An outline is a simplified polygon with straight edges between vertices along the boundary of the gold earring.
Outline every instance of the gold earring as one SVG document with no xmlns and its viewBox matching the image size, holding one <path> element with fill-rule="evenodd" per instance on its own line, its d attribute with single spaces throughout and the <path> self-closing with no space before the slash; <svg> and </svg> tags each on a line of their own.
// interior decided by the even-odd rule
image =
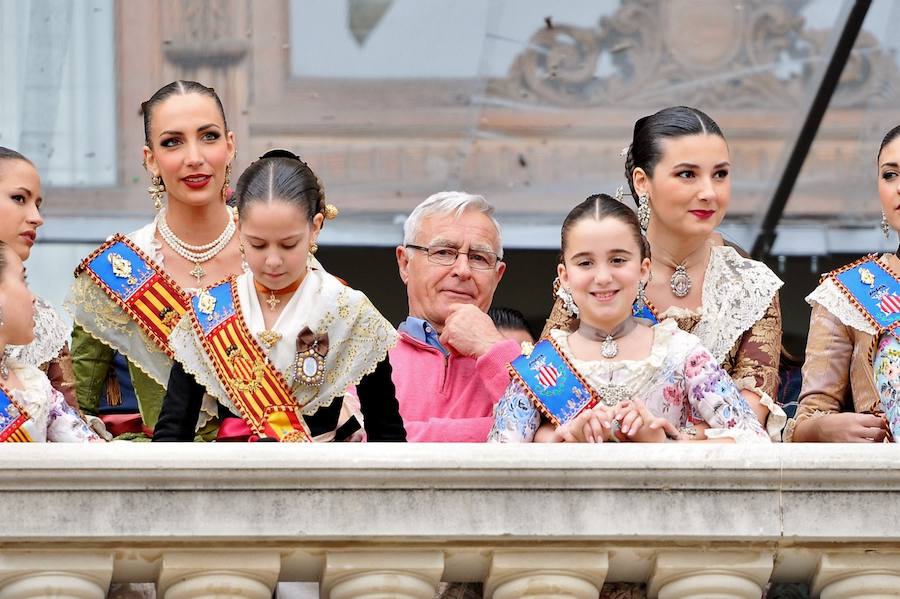
<svg viewBox="0 0 900 599">
<path fill-rule="evenodd" d="M 225 176 L 221 194 L 223 201 L 227 201 L 229 193 L 230 185 L 230 178 L 232 170 L 231 163 L 226 166 L 225 172 Z"/>
<path fill-rule="evenodd" d="M 318 246 L 316 243 L 312 243 L 309 248 L 309 253 L 310 255 L 314 255 L 316 254 L 318 250 Z"/>
<path fill-rule="evenodd" d="M 166 190 L 164 183 L 161 177 L 157 175 L 151 175 L 151 186 L 147 188 L 149 194 L 154 203 L 155 209 L 158 213 L 161 209 L 163 204 L 162 201 L 163 195 Z"/>
</svg>

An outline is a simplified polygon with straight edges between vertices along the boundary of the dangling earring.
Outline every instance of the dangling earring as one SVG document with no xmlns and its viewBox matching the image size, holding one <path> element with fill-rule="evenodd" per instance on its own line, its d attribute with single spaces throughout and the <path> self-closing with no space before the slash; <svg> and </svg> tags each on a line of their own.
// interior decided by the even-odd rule
<svg viewBox="0 0 900 599">
<path fill-rule="evenodd" d="M 569 315 L 575 317 L 579 316 L 579 310 L 570 291 L 560 283 L 555 295 L 562 300 L 564 308 Z"/>
<path fill-rule="evenodd" d="M 890 226 L 884 211 L 882 211 L 882 217 L 880 225 L 881 230 L 883 235 L 885 239 L 889 239 Z"/>
<path fill-rule="evenodd" d="M 0 378 L 6 380 L 9 376 L 9 369 L 7 364 L 7 360 L 9 349 L 9 347 L 5 347 L 2 353 L 0 353 Z M 4 326 L 2 307 L 0 307 L 0 327 Z"/>
<path fill-rule="evenodd" d="M 309 253 L 310 255 L 314 255 L 316 254 L 318 250 L 318 246 L 316 243 L 312 243 L 309 248 Z"/>
<path fill-rule="evenodd" d="M 638 207 L 637 214 L 640 226 L 643 231 L 647 231 L 650 219 L 650 214 L 649 197 L 647 193 L 640 193 L 638 199 Z"/>
<path fill-rule="evenodd" d="M 637 296 L 635 302 L 635 307 L 637 312 L 643 311 L 647 304 L 647 299 L 645 293 L 647 283 L 643 281 L 639 281 L 637 287 Z"/>
<path fill-rule="evenodd" d="M 166 191 L 164 183 L 161 177 L 157 175 L 151 175 L 151 186 L 147 188 L 149 194 L 154 203 L 155 210 L 159 212 L 163 205 L 162 201 L 163 195 Z"/>
<path fill-rule="evenodd" d="M 223 201 L 227 202 L 228 198 L 228 194 L 230 187 L 230 177 L 232 169 L 230 162 L 226 167 L 225 172 L 225 176 L 223 185 L 221 193 Z"/>
</svg>

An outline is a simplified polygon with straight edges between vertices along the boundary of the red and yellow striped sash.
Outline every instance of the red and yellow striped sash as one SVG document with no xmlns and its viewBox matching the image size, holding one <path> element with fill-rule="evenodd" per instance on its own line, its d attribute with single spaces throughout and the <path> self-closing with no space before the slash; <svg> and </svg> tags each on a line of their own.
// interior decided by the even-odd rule
<svg viewBox="0 0 900 599">
<path fill-rule="evenodd" d="M 117 234 L 87 257 L 75 271 L 76 278 L 84 271 L 148 336 L 162 351 L 172 358 L 172 353 L 167 344 L 168 337 L 184 313 L 188 310 L 189 300 L 187 294 L 162 270 L 125 236 Z"/>
<path fill-rule="evenodd" d="M 282 375 L 268 360 L 262 349 L 250 333 L 241 311 L 234 277 L 213 286 L 191 299 L 191 316 L 195 329 L 223 387 L 253 432 L 261 436 L 285 442 L 311 441 L 310 433 L 299 413 L 299 408 L 289 386 Z"/>
</svg>

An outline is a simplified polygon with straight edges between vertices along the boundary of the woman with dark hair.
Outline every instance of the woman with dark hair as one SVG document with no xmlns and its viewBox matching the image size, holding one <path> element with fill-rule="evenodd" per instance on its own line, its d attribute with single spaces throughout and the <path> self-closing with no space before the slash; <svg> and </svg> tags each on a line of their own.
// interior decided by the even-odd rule
<svg viewBox="0 0 900 599">
<path fill-rule="evenodd" d="M 639 295 L 636 309 L 651 320 L 673 319 L 681 329 L 696 335 L 733 380 L 773 439 L 779 440 L 786 420 L 785 412 L 775 403 L 782 332 L 778 293 L 782 283 L 767 266 L 744 256 L 715 230 L 726 214 L 731 194 L 729 151 L 720 127 L 707 115 L 693 107 L 670 107 L 636 121 L 632 141 L 626 152 L 626 180 L 637 205 L 637 215 L 654 255 L 651 278 Z M 560 299 L 553 308 L 543 337 L 553 328 L 572 328 L 578 320 Z"/>
<path fill-rule="evenodd" d="M 37 231 L 44 223 L 40 210 L 43 200 L 39 175 L 34 165 L 27 157 L 11 149 L 0 147 L 0 242 L 6 243 L 22 262 L 26 262 L 37 239 Z M 39 368 L 46 374 L 54 388 L 62 394 L 70 405 L 76 406 L 71 359 L 68 346 L 69 329 L 51 305 L 40 297 L 35 298 L 34 339 L 26 345 L 9 345 L 0 357 L 0 363 L 8 357 Z"/>
<path fill-rule="evenodd" d="M 769 440 L 752 410 L 733 382 L 695 336 L 681 330 L 672 319 L 651 325 L 633 314 L 633 303 L 651 275 L 651 260 L 634 212 L 615 199 L 603 194 L 592 196 L 574 208 L 563 222 L 561 237 L 562 260 L 558 267 L 561 290 L 569 310 L 580 317 L 576 331 L 553 330 L 527 354 L 510 363 L 512 379 L 498 405 L 490 440 L 504 442 L 568 442 L 763 441 Z"/>
<path fill-rule="evenodd" d="M 879 442 L 891 437 L 895 442 L 900 431 L 900 247 L 895 254 L 870 255 L 825 275 L 820 284 L 806 299 L 812 306 L 800 401 L 795 418 L 787 424 L 785 439 L 796 442 Z M 882 210 L 881 228 L 885 238 L 900 230 L 900 125 L 890 130 L 883 139 L 877 155 L 878 189 Z"/>
<path fill-rule="evenodd" d="M 172 362 L 167 343 L 168 334 L 186 311 L 190 296 L 200 287 L 243 271 L 234 213 L 225 205 L 229 190 L 230 165 L 235 155 L 235 135 L 229 130 L 221 102 L 213 89 L 192 81 L 175 81 L 159 89 L 142 107 L 145 137 L 144 162 L 152 181 L 148 191 L 158 213 L 153 221 L 129 235 L 116 235 L 87 257 L 78 268 L 67 304 L 76 323 L 72 345 L 78 403 L 86 414 L 97 416 L 103 385 L 107 385 L 108 404 L 117 405 L 118 389 L 111 364 L 117 351 L 128 360 L 129 372 L 136 392 L 140 415 L 104 418 L 113 433 L 149 434 L 156 424 Z M 209 410 L 196 422 L 198 430 L 215 414 L 213 402 L 208 403 Z"/>
<path fill-rule="evenodd" d="M 235 192 L 242 241 L 249 271 L 208 288 L 192 299 L 186 316 L 181 319 L 169 339 L 175 358 L 162 411 L 154 433 L 153 441 L 192 441 L 204 393 L 218 401 L 221 420 L 217 440 L 321 441 L 344 440 L 363 424 L 369 441 L 405 441 L 406 437 L 395 394 L 387 351 L 397 342 L 397 333 L 361 292 L 352 289 L 325 271 L 315 259 L 316 241 L 325 219 L 336 216 L 336 208 L 326 204 L 321 185 L 312 170 L 298 156 L 276 149 L 252 164 L 241 176 Z M 355 385 L 362 415 L 354 414 L 344 392 Z"/>
</svg>

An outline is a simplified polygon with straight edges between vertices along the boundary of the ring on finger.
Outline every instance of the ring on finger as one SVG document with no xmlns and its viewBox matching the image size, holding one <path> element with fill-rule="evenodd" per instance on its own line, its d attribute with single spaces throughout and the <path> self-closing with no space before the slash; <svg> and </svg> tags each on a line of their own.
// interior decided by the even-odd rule
<svg viewBox="0 0 900 599">
<path fill-rule="evenodd" d="M 620 432 L 621 428 L 620 422 L 614 418 L 610 424 L 610 441 L 618 443 L 621 442 L 617 435 L 618 432 Z"/>
</svg>

